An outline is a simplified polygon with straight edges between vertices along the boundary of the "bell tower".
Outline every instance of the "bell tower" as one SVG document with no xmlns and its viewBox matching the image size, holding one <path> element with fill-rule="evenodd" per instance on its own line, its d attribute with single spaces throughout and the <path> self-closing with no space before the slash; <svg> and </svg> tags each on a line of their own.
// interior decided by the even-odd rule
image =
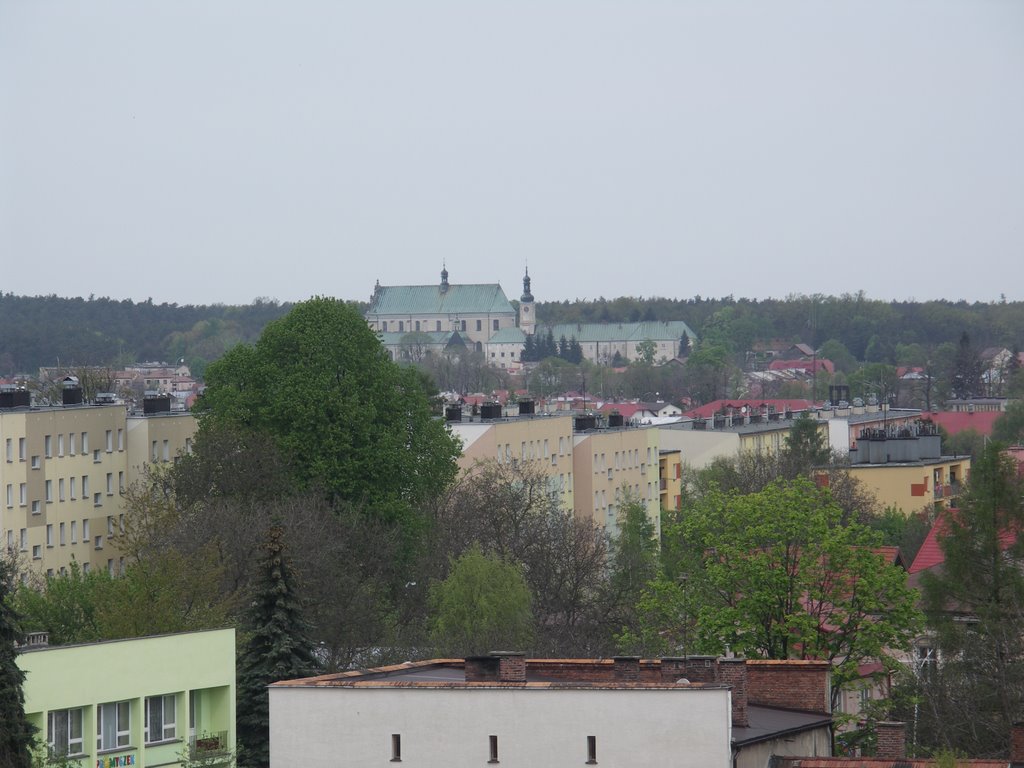
<svg viewBox="0 0 1024 768">
<path fill-rule="evenodd" d="M 523 293 L 520 298 L 519 315 L 519 327 L 525 333 L 531 335 L 535 332 L 536 322 L 534 311 L 534 298 L 531 292 L 531 280 L 529 276 L 527 267 L 523 280 Z"/>
</svg>

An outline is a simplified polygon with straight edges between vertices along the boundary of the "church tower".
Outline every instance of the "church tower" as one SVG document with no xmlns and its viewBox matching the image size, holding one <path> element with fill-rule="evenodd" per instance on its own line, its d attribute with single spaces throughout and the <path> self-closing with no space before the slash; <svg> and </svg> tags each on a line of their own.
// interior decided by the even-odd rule
<svg viewBox="0 0 1024 768">
<path fill-rule="evenodd" d="M 523 293 L 520 298 L 519 315 L 519 327 L 526 334 L 531 335 L 535 332 L 536 324 L 534 312 L 534 298 L 531 292 L 531 280 L 529 276 L 527 267 L 523 280 Z"/>
</svg>

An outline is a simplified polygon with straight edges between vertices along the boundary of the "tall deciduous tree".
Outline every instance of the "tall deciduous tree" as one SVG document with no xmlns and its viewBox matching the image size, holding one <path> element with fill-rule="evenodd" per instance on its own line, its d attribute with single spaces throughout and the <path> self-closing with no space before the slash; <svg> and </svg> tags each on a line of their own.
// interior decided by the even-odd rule
<svg viewBox="0 0 1024 768">
<path fill-rule="evenodd" d="M 459 446 L 442 422 L 434 419 L 416 373 L 393 363 L 374 334 L 354 307 L 331 298 L 315 298 L 296 306 L 287 316 L 268 325 L 254 346 L 238 346 L 207 369 L 207 389 L 197 406 L 200 417 L 200 436 L 222 426 L 251 432 L 272 442 L 281 455 L 289 457 L 289 468 L 297 486 L 323 489 L 333 498 L 369 507 L 388 519 L 407 520 L 416 506 L 444 489 L 455 477 Z"/>
<path fill-rule="evenodd" d="M 1010 726 L 1024 715 L 1024 542 L 1020 536 L 1024 525 L 1024 491 L 1013 460 L 1003 454 L 998 444 L 992 442 L 972 468 L 970 481 L 957 510 L 943 517 L 943 534 L 938 538 L 945 558 L 942 570 L 930 572 L 923 577 L 924 603 L 930 626 L 935 630 L 940 659 L 923 707 L 925 729 L 943 746 L 962 749 L 981 756 L 1004 754 Z"/>
<path fill-rule="evenodd" d="M 655 583 L 648 592 L 645 612 L 656 621 L 676 615 L 675 623 L 661 628 L 671 636 L 687 635 L 688 651 L 720 653 L 727 648 L 758 658 L 794 658 L 823 659 L 834 663 L 833 679 L 839 686 L 858 678 L 858 665 L 867 660 L 881 658 L 888 650 L 905 647 L 920 624 L 912 590 L 907 587 L 905 572 L 888 564 L 873 550 L 879 543 L 878 534 L 856 524 L 842 525 L 842 510 L 832 501 L 827 489 L 818 489 L 805 479 L 773 483 L 762 491 L 746 495 L 711 492 L 700 499 L 662 534 L 680 561 L 671 568 L 678 575 L 669 583 Z"/>
<path fill-rule="evenodd" d="M 533 616 L 531 610 L 531 594 L 519 565 L 504 561 L 496 555 L 486 555 L 476 545 L 453 563 L 451 571 L 446 579 L 431 586 L 429 596 L 431 610 L 430 639 L 436 651 L 445 656 L 460 657 L 483 654 L 497 649 L 524 650 L 533 640 Z"/>
<path fill-rule="evenodd" d="M 11 596 L 14 583 L 14 567 L 11 561 L 0 557 L 0 765 L 16 768 L 30 768 L 32 758 L 31 751 L 35 742 L 34 729 L 25 717 L 23 686 L 26 674 L 17 666 L 15 645 L 22 639 L 19 618 L 12 606 Z"/>
<path fill-rule="evenodd" d="M 237 736 L 242 748 L 239 763 L 248 768 L 265 768 L 269 763 L 269 701 L 267 685 L 282 680 L 300 678 L 312 674 L 316 666 L 294 575 L 283 541 L 283 532 L 280 526 L 271 526 L 259 565 L 259 576 L 252 595 L 252 602 L 245 621 L 248 633 L 238 659 L 237 696 Z"/>
</svg>

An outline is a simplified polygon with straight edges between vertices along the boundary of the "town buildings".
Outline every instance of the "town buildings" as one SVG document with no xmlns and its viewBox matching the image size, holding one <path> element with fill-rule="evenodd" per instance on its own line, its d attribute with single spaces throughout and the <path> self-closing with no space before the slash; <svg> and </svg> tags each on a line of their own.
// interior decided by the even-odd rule
<svg viewBox="0 0 1024 768">
<path fill-rule="evenodd" d="M 141 411 L 129 412 L 125 406 L 114 403 L 83 403 L 81 389 L 71 380 L 63 390 L 64 405 L 32 407 L 27 390 L 6 390 L 0 394 L 0 494 L 0 541 L 9 551 L 24 559 L 34 570 L 49 574 L 64 572 L 75 562 L 85 570 L 102 567 L 115 574 L 123 570 L 123 559 L 116 542 L 123 531 L 124 509 L 121 495 L 142 475 L 147 465 L 172 461 L 181 451 L 189 451 L 197 423 L 188 412 L 171 412 L 169 394 L 147 398 Z"/>
<path fill-rule="evenodd" d="M 627 766 L 705 766 L 761 768 L 775 755 L 831 755 L 831 716 L 829 708 L 829 664 L 815 661 L 754 661 L 693 657 L 652 660 L 624 657 L 612 659 L 526 659 L 522 654 L 505 652 L 482 657 L 434 660 L 276 683 L 270 686 L 271 768 L 288 765 L 299 757 L 308 768 L 339 768 L 397 762 L 448 768 L 502 763 L 515 766 L 594 765 Z"/>
<path fill-rule="evenodd" d="M 26 715 L 53 754 L 79 760 L 78 764 L 101 768 L 179 766 L 182 758 L 201 759 L 209 768 L 228 761 L 235 746 L 235 630 L 223 629 L 64 646 L 28 645 L 16 655 L 17 664 L 26 674 L 24 686 Z"/>
</svg>

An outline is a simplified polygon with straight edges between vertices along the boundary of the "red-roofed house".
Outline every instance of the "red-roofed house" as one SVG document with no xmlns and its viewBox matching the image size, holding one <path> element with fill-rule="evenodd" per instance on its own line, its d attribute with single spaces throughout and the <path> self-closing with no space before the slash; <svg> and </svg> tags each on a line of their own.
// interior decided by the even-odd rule
<svg viewBox="0 0 1024 768">
<path fill-rule="evenodd" d="M 779 371 L 783 370 L 800 371 L 808 375 L 814 375 L 823 372 L 833 375 L 835 371 L 833 361 L 826 359 L 816 359 L 814 360 L 773 360 L 769 365 L 768 369 L 771 371 Z"/>
<path fill-rule="evenodd" d="M 951 437 L 970 428 L 982 435 L 991 436 L 995 420 L 1002 415 L 1000 411 L 943 411 L 922 415 L 923 420 L 930 421 L 944 428 Z"/>
</svg>

